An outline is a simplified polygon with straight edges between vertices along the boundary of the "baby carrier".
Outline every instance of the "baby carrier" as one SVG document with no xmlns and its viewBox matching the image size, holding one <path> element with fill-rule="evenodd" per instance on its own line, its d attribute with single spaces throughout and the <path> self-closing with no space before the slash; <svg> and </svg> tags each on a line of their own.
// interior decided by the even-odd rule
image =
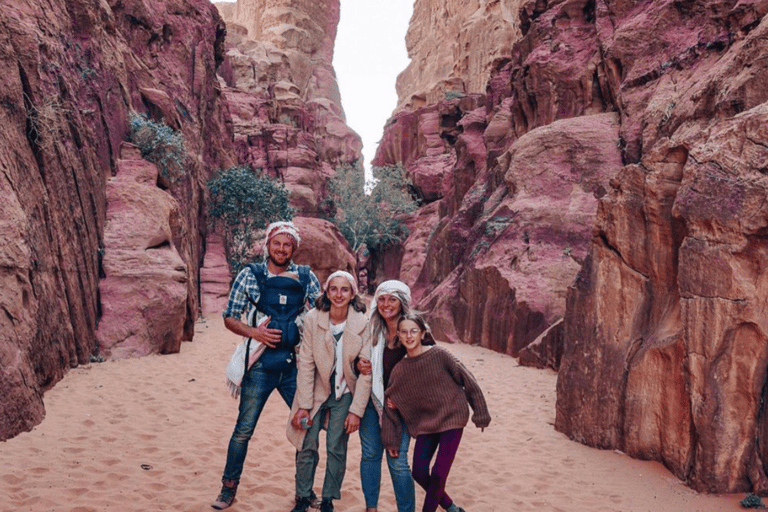
<svg viewBox="0 0 768 512">
<path fill-rule="evenodd" d="M 266 271 L 266 263 L 250 264 L 251 270 L 257 281 L 260 293 L 259 301 L 253 304 L 259 312 L 271 318 L 268 328 L 282 330 L 281 342 L 273 348 L 266 347 L 259 360 L 263 369 L 273 371 L 288 371 L 295 365 L 295 348 L 301 341 L 299 328 L 296 322 L 297 317 L 303 312 L 305 303 L 306 289 L 309 283 L 310 268 L 305 265 L 298 266 L 298 281 L 292 278 L 283 276 L 268 277 Z"/>
</svg>

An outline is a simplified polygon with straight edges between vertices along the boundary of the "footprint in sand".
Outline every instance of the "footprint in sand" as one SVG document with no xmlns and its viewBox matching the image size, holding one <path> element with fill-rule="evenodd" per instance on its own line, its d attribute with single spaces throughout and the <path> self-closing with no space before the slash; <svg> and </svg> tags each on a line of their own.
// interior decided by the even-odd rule
<svg viewBox="0 0 768 512">
<path fill-rule="evenodd" d="M 78 497 L 84 495 L 89 492 L 89 488 L 67 488 L 65 491 L 66 494 L 73 497 Z"/>
<path fill-rule="evenodd" d="M 4 482 L 11 485 L 17 485 L 22 483 L 25 481 L 25 477 L 13 474 L 4 475 L 0 476 L 0 479 Z"/>
</svg>

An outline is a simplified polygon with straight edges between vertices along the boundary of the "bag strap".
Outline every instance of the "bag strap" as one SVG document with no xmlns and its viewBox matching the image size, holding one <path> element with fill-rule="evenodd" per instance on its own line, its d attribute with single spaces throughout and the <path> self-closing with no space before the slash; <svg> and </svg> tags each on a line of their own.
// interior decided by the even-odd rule
<svg viewBox="0 0 768 512">
<path fill-rule="evenodd" d="M 265 265 L 262 263 L 251 263 L 249 267 L 256 280 L 260 291 L 263 289 L 265 279 Z M 247 375 L 251 340 L 253 339 L 249 337 L 246 342 L 246 347 L 244 363 L 244 368 L 243 379 Z M 246 292 L 246 299 L 258 310 L 257 302 Z M 255 323 L 257 316 L 254 312 L 252 323 Z"/>
</svg>

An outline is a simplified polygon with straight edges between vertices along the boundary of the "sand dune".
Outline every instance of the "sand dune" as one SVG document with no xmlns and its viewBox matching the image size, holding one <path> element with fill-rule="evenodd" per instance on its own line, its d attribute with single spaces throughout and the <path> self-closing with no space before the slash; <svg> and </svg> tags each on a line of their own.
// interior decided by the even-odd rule
<svg viewBox="0 0 768 512">
<path fill-rule="evenodd" d="M 228 440 L 235 422 L 237 401 L 229 397 L 223 384 L 223 369 L 238 339 L 223 328 L 221 317 L 214 315 L 197 323 L 195 341 L 183 344 L 180 354 L 102 363 L 76 368 L 45 396 L 46 417 L 41 425 L 0 445 L 0 511 L 50 511 L 83 512 L 168 510 L 190 512 L 207 511 L 218 490 Z M 467 512 L 552 511 L 614 512 L 715 511 L 742 510 L 738 502 L 744 495 L 702 496 L 689 489 L 657 463 L 634 460 L 620 453 L 592 449 L 571 441 L 553 430 L 556 374 L 519 366 L 515 359 L 477 347 L 445 345 L 471 369 L 484 389 L 494 420 L 485 433 L 468 426 L 447 485 L 450 494 Z M 289 512 L 293 504 L 294 451 L 284 435 L 288 409 L 275 393 L 266 407 L 252 441 L 238 497 L 231 511 Z M 359 476 L 360 443 L 356 434 L 352 436 L 342 500 L 335 503 L 337 512 L 365 511 Z M 396 512 L 391 484 L 384 467 L 380 512 Z M 320 490 L 323 467 L 322 460 L 315 487 Z M 417 491 L 419 507 L 424 493 Z"/>
</svg>

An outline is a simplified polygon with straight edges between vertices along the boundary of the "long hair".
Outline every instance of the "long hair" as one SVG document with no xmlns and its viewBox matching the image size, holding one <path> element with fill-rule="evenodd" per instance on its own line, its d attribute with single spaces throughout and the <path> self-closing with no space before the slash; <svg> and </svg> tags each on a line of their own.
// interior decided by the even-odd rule
<svg viewBox="0 0 768 512">
<path fill-rule="evenodd" d="M 409 313 L 402 315 L 398 321 L 398 331 L 402 322 L 409 321 L 416 323 L 419 328 L 424 334 L 422 341 L 422 345 L 426 346 L 437 345 L 428 325 L 425 320 L 422 313 L 412 310 Z M 396 342 L 401 343 L 398 338 Z M 395 337 L 399 338 L 399 335 Z"/>
<path fill-rule="evenodd" d="M 370 320 L 370 326 L 372 337 L 372 343 L 375 347 L 378 343 L 381 335 L 388 328 L 385 319 L 380 315 L 376 302 L 372 306 L 372 312 Z M 394 290 L 393 291 L 382 295 L 391 295 L 398 299 L 400 306 L 400 317 L 410 312 L 410 306 L 408 298 L 401 290 Z M 400 346 L 399 339 L 395 335 L 394 343 L 396 348 Z"/>
<path fill-rule="evenodd" d="M 327 295 L 327 291 L 324 291 L 321 295 L 316 298 L 315 303 L 315 307 L 319 310 L 325 312 L 330 311 L 332 303 L 331 302 Z M 351 300 L 349 304 L 354 310 L 358 312 L 365 313 L 367 308 L 363 299 L 359 295 L 355 295 Z"/>
</svg>

